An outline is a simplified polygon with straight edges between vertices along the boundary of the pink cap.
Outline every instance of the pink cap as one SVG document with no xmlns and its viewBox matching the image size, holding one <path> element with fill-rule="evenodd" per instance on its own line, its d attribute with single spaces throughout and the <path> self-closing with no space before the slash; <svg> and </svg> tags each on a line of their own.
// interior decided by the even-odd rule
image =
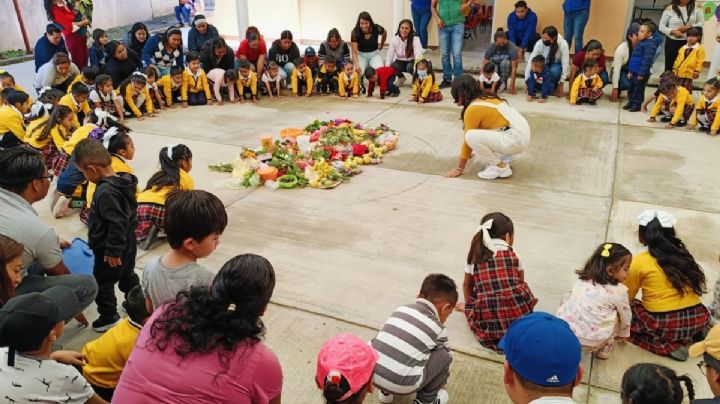
<svg viewBox="0 0 720 404">
<path fill-rule="evenodd" d="M 327 383 L 339 384 L 342 377 L 346 379 L 351 388 L 340 400 L 344 400 L 356 393 L 371 380 L 378 357 L 377 352 L 366 342 L 351 333 L 337 335 L 326 342 L 321 349 L 318 355 L 316 381 L 322 390 Z"/>
</svg>

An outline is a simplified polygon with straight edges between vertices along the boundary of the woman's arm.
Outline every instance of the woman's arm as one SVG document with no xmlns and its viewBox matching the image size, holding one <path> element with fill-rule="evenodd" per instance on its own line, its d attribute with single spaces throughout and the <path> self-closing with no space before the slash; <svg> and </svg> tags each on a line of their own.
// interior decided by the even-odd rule
<svg viewBox="0 0 720 404">
<path fill-rule="evenodd" d="M 264 73 L 265 65 L 265 58 L 266 58 L 265 54 L 261 54 L 258 58 L 257 65 L 257 72 L 258 76 L 260 76 Z"/>
<path fill-rule="evenodd" d="M 670 36 L 676 30 L 671 28 L 669 24 L 670 23 L 671 15 L 674 11 L 669 7 L 663 11 L 658 27 L 661 33 L 665 34 L 666 36 Z"/>
<path fill-rule="evenodd" d="M 389 66 L 393 63 L 396 58 L 396 49 L 399 36 L 395 35 L 391 40 L 389 44 L 389 47 L 386 55 L 385 66 Z"/>
<path fill-rule="evenodd" d="M 387 38 L 387 29 L 386 31 L 383 27 L 383 31 L 381 35 L 381 39 L 378 50 L 382 50 L 386 42 Z"/>
<path fill-rule="evenodd" d="M 358 58 L 358 43 L 356 42 L 351 42 L 352 52 L 352 56 L 354 64 L 356 71 L 360 72 L 361 70 Z"/>
<path fill-rule="evenodd" d="M 440 17 L 437 11 L 438 1 L 439 0 L 432 0 L 431 7 L 431 13 L 437 24 L 439 29 L 443 29 L 445 26 L 444 22 Z"/>
<path fill-rule="evenodd" d="M 413 39 L 413 57 L 415 61 L 419 60 L 422 56 L 422 49 L 423 51 L 422 45 L 418 36 L 416 34 Z"/>
</svg>

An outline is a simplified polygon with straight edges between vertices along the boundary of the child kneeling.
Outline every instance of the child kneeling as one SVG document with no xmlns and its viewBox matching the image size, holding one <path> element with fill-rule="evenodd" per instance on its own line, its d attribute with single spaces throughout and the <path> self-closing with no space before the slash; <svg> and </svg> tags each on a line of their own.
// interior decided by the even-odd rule
<svg viewBox="0 0 720 404">
<path fill-rule="evenodd" d="M 666 82 L 659 89 L 660 93 L 652 110 L 648 122 L 656 122 L 656 116 L 660 113 L 663 115 L 660 122 L 669 122 L 666 128 L 679 127 L 685 126 L 690 118 L 694 109 L 694 101 L 691 94 L 685 88 L 674 82 Z"/>
<path fill-rule="evenodd" d="M 599 68 L 597 60 L 586 60 L 582 65 L 583 72 L 574 81 L 571 88 L 570 101 L 572 105 L 580 105 L 583 103 L 587 103 L 591 105 L 595 105 L 597 100 L 603 95 L 602 87 L 603 83 L 598 73 Z"/>
<path fill-rule="evenodd" d="M 432 67 L 431 62 L 421 58 L 416 64 L 416 69 L 413 78 L 413 83 L 411 100 L 420 103 L 438 102 L 442 100 L 442 95 L 440 91 L 439 86 L 432 71 Z"/>
</svg>

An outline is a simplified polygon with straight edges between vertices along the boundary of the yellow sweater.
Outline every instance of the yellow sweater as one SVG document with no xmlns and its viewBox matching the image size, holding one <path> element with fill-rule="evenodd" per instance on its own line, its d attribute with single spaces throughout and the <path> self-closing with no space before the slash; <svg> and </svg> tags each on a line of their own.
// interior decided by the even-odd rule
<svg viewBox="0 0 720 404">
<path fill-rule="evenodd" d="M 682 309 L 700 304 L 701 300 L 699 296 L 689 289 L 682 297 L 672 285 L 655 258 L 648 252 L 643 252 L 633 258 L 625 284 L 628 289 L 629 300 L 632 301 L 636 296 L 639 290 L 642 290 L 642 303 L 645 309 L 650 312 L 665 312 Z"/>
<path fill-rule="evenodd" d="M 675 99 L 671 100 L 670 104 L 676 106 L 674 114 L 671 121 L 671 124 L 677 124 L 682 119 L 685 105 L 689 103 L 693 104 L 694 102 L 691 94 L 683 87 L 677 85 L 677 94 Z M 660 93 L 651 112 L 651 117 L 655 118 L 660 111 L 662 106 L 668 98 L 664 95 Z"/>
<path fill-rule="evenodd" d="M 358 73 L 354 71 L 351 77 L 347 77 L 344 72 L 338 72 L 338 87 L 339 95 L 343 97 L 347 95 L 351 95 L 356 96 L 359 94 L 359 77 Z"/>
<path fill-rule="evenodd" d="M 49 118 L 47 114 L 44 116 L 36 119 L 29 122 L 26 129 L 25 134 L 24 141 L 29 144 L 30 139 L 34 136 L 36 137 L 40 135 L 40 133 L 43 129 L 47 122 Z"/>
<path fill-rule="evenodd" d="M 98 338 L 87 343 L 82 349 L 82 353 L 88 357 L 88 363 L 83 368 L 83 374 L 87 381 L 93 385 L 104 388 L 115 388 L 119 381 L 120 376 L 130 356 L 141 330 L 140 326 L 126 318 Z"/>
<path fill-rule="evenodd" d="M 497 109 L 490 107 L 479 105 L 470 105 L 465 112 L 464 117 L 464 131 L 475 129 L 487 129 L 491 130 L 506 127 L 510 124 Z M 464 135 L 460 155 L 460 159 L 469 159 L 472 153 L 472 150 L 465 140 Z M 504 101 L 490 98 L 482 101 L 495 104 L 499 104 Z"/>
<path fill-rule="evenodd" d="M 312 72 L 310 68 L 306 66 L 301 77 L 300 72 L 297 68 L 293 70 L 291 80 L 293 94 L 298 94 L 299 88 L 298 81 L 301 79 L 305 81 L 307 89 L 306 90 L 306 94 L 311 94 L 313 89 L 313 81 Z"/>
<path fill-rule="evenodd" d="M 93 124 L 87 124 L 80 127 L 73 132 L 69 139 L 63 144 L 62 149 L 67 155 L 72 155 L 75 147 L 80 141 L 87 138 L 90 133 L 93 129 L 97 128 L 97 126 Z"/>
<path fill-rule="evenodd" d="M 125 103 L 138 118 L 142 117 L 142 113 L 139 108 L 135 100 L 138 97 L 132 87 L 132 84 L 128 84 L 127 86 L 119 88 L 118 91 L 119 94 L 123 99 Z M 147 113 L 154 113 L 154 108 L 153 103 L 150 97 L 149 89 L 145 86 L 142 91 L 144 96 L 144 103 L 140 106 L 145 105 Z"/>
<path fill-rule="evenodd" d="M 157 81 L 157 85 L 161 88 L 166 101 L 167 106 L 173 106 L 173 100 L 172 93 L 182 88 L 182 80 L 178 82 L 173 81 L 170 75 L 166 75 L 161 78 Z"/>
<path fill-rule="evenodd" d="M 61 98 L 58 105 L 63 105 L 69 107 L 74 115 L 73 122 L 75 127 L 79 127 L 81 123 L 80 123 L 77 115 L 80 111 L 87 116 L 91 111 L 89 104 L 87 100 L 81 103 L 77 103 L 75 99 L 72 94 L 68 93 Z"/>
<path fill-rule="evenodd" d="M 686 59 L 685 54 L 685 50 L 689 48 L 685 44 L 679 51 L 673 66 L 673 72 L 678 78 L 693 79 L 695 74 L 700 74 L 702 70 L 706 55 L 704 49 L 701 44 L 696 44 Z"/>
<path fill-rule="evenodd" d="M 8 105 L 0 106 L 0 135 L 10 136 L 6 133 L 11 132 L 19 141 L 23 142 L 25 138 L 25 133 L 24 118 L 21 112 L 15 107 Z"/>
<path fill-rule="evenodd" d="M 438 83 L 434 80 L 432 76 L 427 76 L 422 82 L 419 78 L 414 80 L 412 90 L 412 96 L 417 97 L 421 99 L 425 99 L 432 93 L 436 93 L 440 91 Z"/>
<path fill-rule="evenodd" d="M 180 182 L 179 187 L 170 186 L 162 187 L 154 187 L 150 189 L 142 191 L 138 196 L 137 201 L 139 203 L 150 203 L 164 206 L 168 194 L 175 189 L 184 190 L 194 190 L 194 180 L 188 173 L 181 169 L 180 170 Z"/>
<path fill-rule="evenodd" d="M 580 89 L 589 88 L 601 89 L 603 86 L 602 80 L 599 75 L 595 75 L 592 79 L 591 86 L 587 87 L 586 78 L 584 74 L 579 74 L 575 79 L 572 86 L 570 94 L 570 100 L 571 104 L 576 104 L 578 95 Z"/>
<path fill-rule="evenodd" d="M 237 91 L 240 96 L 244 95 L 245 87 L 250 87 L 251 93 L 255 97 L 257 94 L 257 75 L 254 71 L 250 71 L 248 77 L 244 77 L 238 73 L 238 78 L 236 82 Z"/>
<path fill-rule="evenodd" d="M 185 102 L 188 100 L 188 93 L 197 93 L 204 90 L 207 99 L 210 100 L 212 97 L 206 74 L 202 68 L 199 69 L 196 75 L 193 75 L 187 67 L 183 73 L 183 79 L 181 89 L 181 93 L 182 101 Z"/>
<path fill-rule="evenodd" d="M 111 166 L 115 173 L 124 173 L 133 174 L 133 170 L 122 158 L 118 156 L 113 154 L 111 157 Z M 86 204 L 87 208 L 90 208 L 93 198 L 94 192 L 96 188 L 96 184 L 92 182 L 87 182 L 86 199 Z M 138 194 L 136 190 L 136 196 Z"/>
<path fill-rule="evenodd" d="M 63 126 L 58 124 L 50 130 L 49 134 L 45 139 L 39 140 L 39 138 L 43 131 L 42 127 L 29 133 L 29 137 L 25 139 L 29 145 L 36 149 L 41 150 L 52 141 L 54 144 L 57 150 L 62 150 L 62 147 L 69 137 L 69 132 Z M 34 124 L 36 121 L 33 121 Z"/>
<path fill-rule="evenodd" d="M 720 107 L 720 96 L 716 96 L 714 100 L 711 104 L 707 105 L 707 101 L 704 96 L 701 96 L 692 115 L 690 122 L 690 126 L 694 128 L 698 123 L 697 115 L 697 111 L 705 109 L 715 111 L 716 114 L 714 119 L 711 123 L 711 129 L 716 131 L 720 130 L 720 113 L 718 113 L 718 107 Z"/>
</svg>

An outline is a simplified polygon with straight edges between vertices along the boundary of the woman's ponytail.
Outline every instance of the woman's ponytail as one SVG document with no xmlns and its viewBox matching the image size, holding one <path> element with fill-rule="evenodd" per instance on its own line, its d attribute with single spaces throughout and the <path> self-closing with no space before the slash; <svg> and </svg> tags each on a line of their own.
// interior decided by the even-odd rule
<svg viewBox="0 0 720 404">
<path fill-rule="evenodd" d="M 690 401 L 694 400 L 695 396 L 695 392 L 694 388 L 693 383 L 689 376 L 685 375 L 678 376 L 679 381 L 684 383 L 687 391 L 687 396 Z"/>
</svg>

